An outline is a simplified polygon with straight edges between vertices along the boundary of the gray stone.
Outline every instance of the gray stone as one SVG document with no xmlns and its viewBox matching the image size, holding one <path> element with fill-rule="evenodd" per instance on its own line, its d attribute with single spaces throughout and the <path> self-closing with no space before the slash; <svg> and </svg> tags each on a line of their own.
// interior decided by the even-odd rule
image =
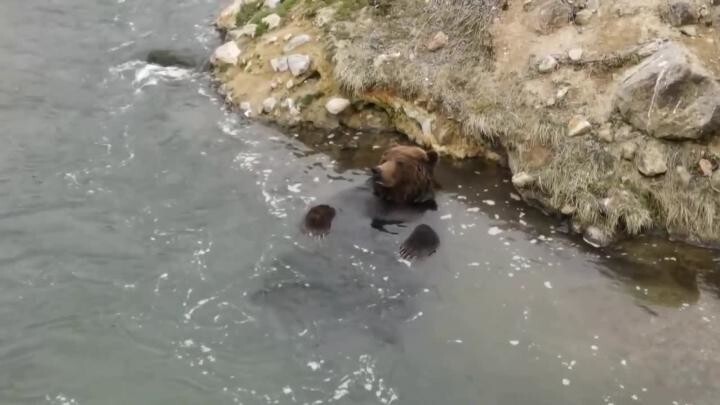
<svg viewBox="0 0 720 405">
<path fill-rule="evenodd" d="M 281 17 L 278 14 L 272 13 L 261 19 L 261 21 L 265 23 L 268 27 L 271 30 L 278 27 L 279 26 L 281 21 Z"/>
<path fill-rule="evenodd" d="M 636 142 L 634 141 L 625 141 L 621 146 L 621 155 L 623 159 L 629 160 L 633 160 L 635 156 L 638 146 Z"/>
<path fill-rule="evenodd" d="M 287 57 L 287 61 L 289 69 L 293 76 L 297 77 L 307 72 L 310 67 L 311 61 L 310 57 L 308 55 L 298 54 L 294 54 Z"/>
<path fill-rule="evenodd" d="M 581 60 L 583 55 L 583 50 L 580 48 L 573 48 L 568 51 L 568 57 L 569 57 L 571 61 L 577 62 Z"/>
<path fill-rule="evenodd" d="M 440 49 L 447 45 L 449 38 L 443 31 L 439 31 L 429 40 L 426 46 L 428 50 L 432 52 Z"/>
<path fill-rule="evenodd" d="M 585 229 L 583 236 L 583 240 L 590 245 L 596 248 L 604 247 L 608 246 L 612 243 L 614 239 L 614 235 L 611 231 L 605 230 L 595 226 L 590 226 Z"/>
<path fill-rule="evenodd" d="M 589 24 L 594 14 L 594 11 L 590 9 L 585 9 L 576 13 L 575 18 L 574 20 L 575 24 L 582 26 L 587 25 Z"/>
<path fill-rule="evenodd" d="M 292 37 L 284 47 L 283 50 L 285 52 L 289 52 L 311 41 L 311 37 L 306 34 L 303 34 Z"/>
<path fill-rule="evenodd" d="M 342 112 L 348 107 L 350 106 L 350 100 L 343 98 L 338 97 L 334 97 L 329 99 L 325 105 L 326 110 L 331 114 L 334 115 L 340 114 Z"/>
<path fill-rule="evenodd" d="M 648 177 L 652 177 L 664 174 L 667 170 L 667 160 L 664 146 L 656 141 L 650 141 L 645 144 L 641 150 L 637 153 L 636 160 L 636 166 L 640 173 Z"/>
<path fill-rule="evenodd" d="M 541 73 L 546 73 L 555 70 L 558 65 L 557 59 L 550 55 L 547 55 L 540 60 L 537 66 L 538 71 Z"/>
<path fill-rule="evenodd" d="M 575 116 L 569 121 L 568 126 L 568 136 L 572 136 L 571 137 L 584 135 L 588 133 L 593 129 L 591 123 L 581 116 Z"/>
<path fill-rule="evenodd" d="M 680 32 L 690 37 L 696 37 L 697 35 L 697 30 L 696 26 L 692 25 L 688 25 L 690 26 L 683 26 L 679 28 Z"/>
<path fill-rule="evenodd" d="M 257 30 L 257 24 L 247 24 L 241 28 L 233 30 L 228 32 L 228 34 L 232 39 L 237 40 L 245 36 L 252 38 L 254 38 Z"/>
<path fill-rule="evenodd" d="M 612 128 L 606 126 L 597 131 L 597 137 L 601 140 L 605 142 L 610 143 L 614 141 L 614 134 Z"/>
<path fill-rule="evenodd" d="M 683 166 L 677 166 L 676 169 L 676 173 L 681 184 L 685 185 L 683 186 L 688 186 L 690 183 L 692 176 L 687 169 Z"/>
<path fill-rule="evenodd" d="M 214 52 L 211 58 L 211 63 L 216 65 L 225 64 L 235 65 L 241 53 L 241 51 L 237 45 L 234 41 L 229 41 L 222 45 L 217 48 Z"/>
<path fill-rule="evenodd" d="M 548 34 L 563 26 L 569 24 L 572 18 L 573 8 L 568 4 L 562 0 L 538 0 L 534 6 L 529 16 L 531 20 L 530 23 L 533 29 L 542 34 Z"/>
<path fill-rule="evenodd" d="M 267 97 L 263 102 L 263 112 L 267 113 L 271 113 L 275 108 L 277 104 L 277 100 L 276 99 L 272 97 Z"/>
<path fill-rule="evenodd" d="M 527 187 L 535 182 L 535 178 L 531 175 L 525 172 L 520 172 L 513 175 L 512 180 L 513 185 L 518 188 L 523 188 Z"/>
<path fill-rule="evenodd" d="M 273 9 L 277 7 L 281 2 L 281 0 L 264 0 L 264 6 L 268 8 Z"/>
<path fill-rule="evenodd" d="M 281 57 L 274 58 L 270 60 L 270 62 L 272 69 L 276 72 L 284 72 L 288 71 L 289 68 L 288 63 L 288 58 L 285 56 L 279 56 Z"/>
<path fill-rule="evenodd" d="M 698 17 L 693 5 L 689 1 L 681 0 L 669 0 L 666 5 L 666 16 L 669 23 L 674 26 L 679 26 L 693 24 L 697 23 Z"/>
<path fill-rule="evenodd" d="M 654 54 L 637 66 L 629 70 L 618 86 L 613 101 L 615 110 L 632 126 L 656 138 L 681 140 L 688 139 L 697 139 L 707 134 L 714 134 L 720 132 L 720 86 L 711 73 L 702 66 L 695 56 L 678 44 L 666 43 Z"/>
</svg>

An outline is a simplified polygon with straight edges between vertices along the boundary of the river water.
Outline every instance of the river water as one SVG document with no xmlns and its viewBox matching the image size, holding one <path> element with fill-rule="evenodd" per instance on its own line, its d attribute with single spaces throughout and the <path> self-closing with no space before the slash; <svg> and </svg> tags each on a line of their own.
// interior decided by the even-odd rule
<svg viewBox="0 0 720 405">
<path fill-rule="evenodd" d="M 504 170 L 478 162 L 443 162 L 438 169 L 442 248 L 429 260 L 408 266 L 392 256 L 398 242 L 391 238 L 372 249 L 356 244 L 298 239 L 297 222 L 310 202 L 363 181 L 365 169 L 394 135 L 285 133 L 245 121 L 222 104 L 203 69 L 164 67 L 144 62 L 150 50 L 169 49 L 201 63 L 218 42 L 209 22 L 222 5 L 216 0 L 53 0 L 41 1 L 3 0 L 0 8 L 0 119 L 4 141 L 0 161 L 0 404 L 509 404 L 717 404 L 720 397 L 719 256 L 713 252 L 647 238 L 596 251 L 565 232 L 566 226 L 515 200 Z M 335 289 L 301 288 L 309 273 L 317 281 L 326 278 Z M 261 292 L 279 278 L 296 287 Z M 351 138 L 360 149 L 341 147 Z"/>
</svg>

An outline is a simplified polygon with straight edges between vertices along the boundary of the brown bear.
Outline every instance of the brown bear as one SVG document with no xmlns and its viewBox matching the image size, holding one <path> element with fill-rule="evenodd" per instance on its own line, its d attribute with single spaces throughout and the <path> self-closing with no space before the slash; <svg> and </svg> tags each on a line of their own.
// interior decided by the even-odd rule
<svg viewBox="0 0 720 405">
<path fill-rule="evenodd" d="M 358 221 L 368 221 L 375 230 L 391 233 L 386 227 L 391 226 L 403 227 L 407 222 L 413 222 L 422 216 L 427 210 L 436 210 L 434 169 L 438 161 L 438 153 L 432 150 L 428 151 L 416 146 L 394 146 L 383 153 L 378 165 L 372 168 L 368 184 L 344 192 L 334 197 L 332 202 L 315 206 L 310 209 L 304 218 L 303 227 L 304 232 L 314 237 L 326 237 L 339 219 L 339 212 L 350 229 L 357 229 Z M 423 258 L 433 254 L 439 245 L 439 238 L 434 230 L 426 224 L 419 224 L 401 245 L 400 254 L 405 259 Z"/>
</svg>

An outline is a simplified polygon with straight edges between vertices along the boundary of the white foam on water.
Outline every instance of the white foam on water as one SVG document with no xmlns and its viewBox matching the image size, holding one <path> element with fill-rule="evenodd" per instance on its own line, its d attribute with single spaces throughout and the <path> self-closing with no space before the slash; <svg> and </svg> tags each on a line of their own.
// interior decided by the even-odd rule
<svg viewBox="0 0 720 405">
<path fill-rule="evenodd" d="M 503 233 L 503 230 L 495 226 L 492 227 L 488 229 L 488 234 L 492 236 L 495 236 L 500 234 Z"/>
</svg>

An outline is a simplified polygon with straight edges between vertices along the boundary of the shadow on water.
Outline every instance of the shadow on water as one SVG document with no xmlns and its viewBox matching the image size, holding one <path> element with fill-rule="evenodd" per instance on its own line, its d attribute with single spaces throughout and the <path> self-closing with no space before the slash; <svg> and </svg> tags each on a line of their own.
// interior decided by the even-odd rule
<svg viewBox="0 0 720 405">
<path fill-rule="evenodd" d="M 673 307 L 696 303 L 703 291 L 720 298 L 720 252 L 668 240 L 661 236 L 642 236 L 621 241 L 610 247 L 602 249 L 593 248 L 584 243 L 580 236 L 571 234 L 566 220 L 547 216 L 526 204 L 515 191 L 509 180 L 511 175 L 508 169 L 497 164 L 479 159 L 459 160 L 443 158 L 436 169 L 436 176 L 441 188 L 440 192 L 459 200 L 472 209 L 503 222 L 506 228 L 519 230 L 535 236 L 550 234 L 564 238 L 582 251 L 594 256 L 601 274 L 619 283 L 626 292 L 637 300 L 637 305 L 653 314 L 657 313 L 650 307 L 655 305 Z M 395 133 L 366 132 L 343 129 L 332 131 L 306 130 L 294 132 L 291 136 L 309 147 L 303 154 L 323 153 L 334 159 L 335 169 L 341 173 L 347 171 L 363 173 L 377 162 L 383 150 L 394 144 L 410 144 L 403 135 Z"/>
</svg>

